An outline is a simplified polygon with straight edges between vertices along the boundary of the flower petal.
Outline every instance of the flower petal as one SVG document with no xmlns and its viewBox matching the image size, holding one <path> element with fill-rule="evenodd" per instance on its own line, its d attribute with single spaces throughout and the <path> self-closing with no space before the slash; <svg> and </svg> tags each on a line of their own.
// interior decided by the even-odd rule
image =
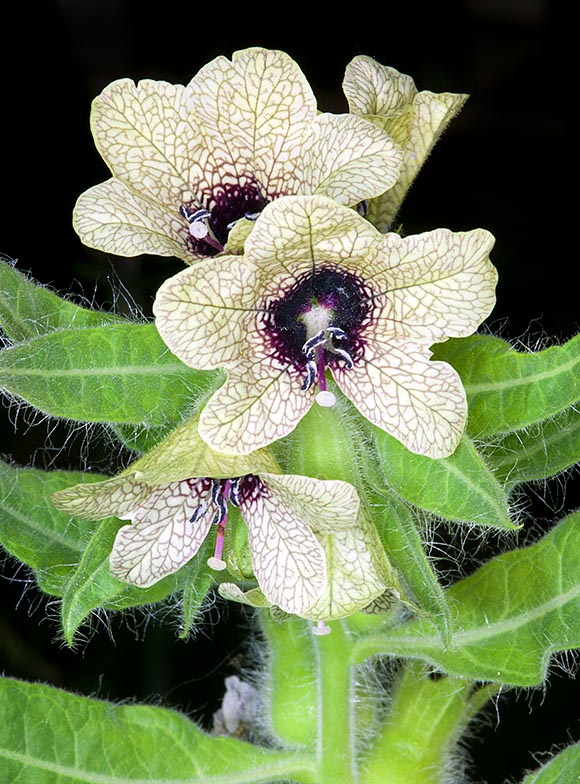
<svg viewBox="0 0 580 784">
<path fill-rule="evenodd" d="M 109 84 L 93 102 L 91 117 L 91 126 L 96 145 L 114 175 L 136 192 L 166 209 L 169 216 L 177 212 L 181 203 L 194 200 L 190 171 L 199 155 L 201 141 L 197 128 L 198 123 L 187 104 L 188 91 L 181 85 L 173 85 L 163 81 L 143 80 L 136 85 L 131 79 L 121 79 Z"/>
<path fill-rule="evenodd" d="M 280 289 L 293 282 L 302 274 L 310 271 L 314 272 L 317 265 L 339 265 L 344 269 L 361 274 L 367 258 L 374 253 L 382 241 L 382 235 L 370 224 L 353 210 L 340 205 L 326 196 L 315 195 L 311 196 L 290 196 L 282 198 L 266 206 L 246 242 L 245 258 L 259 268 L 259 284 L 264 297 L 280 295 Z"/>
<path fill-rule="evenodd" d="M 333 532 L 339 529 L 347 528 L 356 524 L 360 502 L 356 489 L 347 482 L 336 480 L 323 480 L 297 475 L 276 475 L 262 472 L 259 477 L 276 495 L 280 499 L 314 530 L 318 532 Z"/>
<path fill-rule="evenodd" d="M 327 572 L 327 584 L 324 591 L 304 615 L 311 620 L 331 620 L 345 617 L 367 606 L 388 589 L 398 590 L 395 576 L 385 557 L 383 548 L 372 523 L 367 519 L 366 514 L 360 513 L 357 526 L 317 536 L 326 554 Z"/>
<path fill-rule="evenodd" d="M 353 58 L 346 68 L 343 83 L 343 90 L 348 102 L 350 111 L 358 115 L 391 115 L 404 109 L 408 104 L 412 102 L 417 92 L 413 79 L 408 75 L 400 73 L 395 69 L 381 64 L 369 56 L 360 55 Z"/>
<path fill-rule="evenodd" d="M 55 506 L 60 510 L 80 519 L 91 520 L 98 520 L 113 516 L 121 517 L 127 514 L 138 504 L 146 499 L 152 489 L 145 484 L 137 481 L 130 475 L 119 475 L 108 480 L 91 483 L 79 484 L 54 493 L 52 499 Z"/>
<path fill-rule="evenodd" d="M 231 63 L 226 57 L 219 56 L 201 69 L 188 86 L 189 104 L 201 121 L 200 133 L 204 136 L 203 155 L 199 158 L 200 178 L 217 169 L 238 181 L 240 175 L 251 174 L 266 195 L 273 196 L 294 191 L 302 175 L 296 163 L 306 128 L 316 116 L 316 100 L 307 81 L 296 63 L 284 52 L 259 48 L 250 48 L 233 53 Z M 213 188 L 214 182 L 206 179 L 206 187 Z"/>
<path fill-rule="evenodd" d="M 241 499 L 240 509 L 247 526 L 254 571 L 260 587 L 267 599 L 287 612 L 301 614 L 314 604 L 325 586 L 326 574 L 324 552 L 316 537 L 306 522 L 301 518 L 294 502 L 288 503 L 288 493 L 281 494 L 265 480 L 261 489 L 254 497 Z"/>
<path fill-rule="evenodd" d="M 222 256 L 184 270 L 166 281 L 158 291 L 153 308 L 159 333 L 172 352 L 188 365 L 195 368 L 208 369 L 222 367 L 248 353 L 247 335 L 255 330 L 255 319 L 262 311 L 257 305 L 258 296 L 255 271 L 238 256 Z"/>
<path fill-rule="evenodd" d="M 175 208 L 169 213 L 164 206 L 139 195 L 118 180 L 113 178 L 89 189 L 78 198 L 73 215 L 73 224 L 83 243 L 90 247 L 101 249 L 121 256 L 134 256 L 147 253 L 165 256 L 176 256 L 190 263 L 193 255 L 186 249 L 187 229 Z"/>
<path fill-rule="evenodd" d="M 332 371 L 338 385 L 363 415 L 371 422 L 397 438 L 412 452 L 435 458 L 447 457 L 455 450 L 463 432 L 467 413 L 465 394 L 460 377 L 452 367 L 445 362 L 429 361 L 431 353 L 426 345 L 403 338 L 392 338 L 379 343 L 367 343 L 364 360 L 352 369 L 336 368 Z"/>
<path fill-rule="evenodd" d="M 254 359 L 239 364 L 229 371 L 227 381 L 209 400 L 201 414 L 199 430 L 201 437 L 216 451 L 232 454 L 245 455 L 287 435 L 296 425 L 313 403 L 315 390 L 301 391 L 299 380 L 289 375 L 287 369 L 274 369 L 271 362 L 259 362 Z"/>
<path fill-rule="evenodd" d="M 259 588 L 255 588 L 245 592 L 240 589 L 235 583 L 225 583 L 219 583 L 218 590 L 219 595 L 226 600 L 233 601 L 250 606 L 262 608 L 271 606 L 271 604 L 265 597 Z"/>
<path fill-rule="evenodd" d="M 179 569 L 196 554 L 211 527 L 212 513 L 210 509 L 194 524 L 189 520 L 200 502 L 200 492 L 195 483 L 185 481 L 161 486 L 152 491 L 146 501 L 132 512 L 133 523 L 120 529 L 117 535 L 110 558 L 111 573 L 119 579 L 139 587 L 147 587 Z"/>
<path fill-rule="evenodd" d="M 403 148 L 403 161 L 399 178 L 395 185 L 376 199 L 372 199 L 367 218 L 382 231 L 388 231 L 408 190 L 431 151 L 450 121 L 461 109 L 468 97 L 464 94 L 422 92 L 418 93 L 412 78 L 380 63 L 367 56 L 357 56 L 347 65 L 343 86 L 351 112 L 365 117 L 394 138 Z"/>
<path fill-rule="evenodd" d="M 427 233 L 402 238 L 395 234 L 384 235 L 380 252 L 375 257 L 366 277 L 374 292 L 374 301 L 381 309 L 374 314 L 366 333 L 379 341 L 386 335 L 407 336 L 426 339 L 433 343 L 452 337 L 469 336 L 492 310 L 495 304 L 496 270 L 488 258 L 494 243 L 494 236 L 482 229 L 455 233 L 443 228 Z"/>
<path fill-rule="evenodd" d="M 459 112 L 468 98 L 465 94 L 442 93 L 438 94 L 423 90 L 416 97 L 413 103 L 413 115 L 407 143 L 403 150 L 403 161 L 398 181 L 394 186 L 372 202 L 367 216 L 379 230 L 386 231 L 391 225 L 408 191 L 433 148 L 449 123 Z M 376 124 L 383 129 L 392 132 L 380 119 Z"/>
<path fill-rule="evenodd" d="M 314 193 L 329 196 L 339 203 L 349 206 L 382 193 L 393 186 L 397 180 L 402 160 L 401 150 L 386 134 L 362 118 L 351 115 L 340 115 L 322 114 L 312 123 L 302 154 L 302 183 L 297 193 Z"/>
</svg>

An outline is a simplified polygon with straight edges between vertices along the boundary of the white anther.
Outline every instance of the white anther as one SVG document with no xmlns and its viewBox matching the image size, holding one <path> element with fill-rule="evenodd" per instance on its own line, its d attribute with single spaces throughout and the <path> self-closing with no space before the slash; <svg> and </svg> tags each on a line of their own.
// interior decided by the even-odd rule
<svg viewBox="0 0 580 784">
<path fill-rule="evenodd" d="M 336 401 L 336 396 L 331 392 L 327 390 L 322 390 L 316 395 L 315 399 L 318 404 L 323 407 L 331 407 L 335 405 Z"/>
<path fill-rule="evenodd" d="M 221 571 L 226 570 L 227 566 L 226 562 L 213 556 L 207 559 L 207 563 L 210 568 L 217 571 Z"/>
<path fill-rule="evenodd" d="M 322 621 L 318 621 L 317 625 L 312 629 L 313 634 L 317 636 L 325 636 L 331 633 L 331 628 Z"/>
</svg>

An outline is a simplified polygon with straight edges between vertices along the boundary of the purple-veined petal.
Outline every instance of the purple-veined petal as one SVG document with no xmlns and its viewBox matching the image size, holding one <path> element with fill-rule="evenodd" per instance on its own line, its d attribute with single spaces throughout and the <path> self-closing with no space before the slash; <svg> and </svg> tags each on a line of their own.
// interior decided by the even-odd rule
<svg viewBox="0 0 580 784">
<path fill-rule="evenodd" d="M 189 520 L 207 492 L 202 492 L 197 482 L 184 481 L 160 486 L 151 492 L 146 501 L 132 512 L 132 524 L 121 528 L 117 534 L 110 558 L 111 573 L 119 579 L 139 587 L 148 587 L 164 577 L 177 571 L 197 553 L 211 526 L 213 511 L 212 507 L 194 523 Z"/>
<path fill-rule="evenodd" d="M 446 362 L 428 361 L 431 353 L 426 345 L 406 339 L 391 338 L 380 343 L 367 344 L 364 360 L 352 369 L 334 368 L 333 374 L 339 387 L 368 420 L 397 438 L 412 452 L 435 458 L 447 457 L 455 450 L 463 432 L 467 414 L 465 394 L 459 374 Z"/>
<path fill-rule="evenodd" d="M 308 124 L 316 117 L 316 100 L 307 81 L 296 63 L 284 52 L 259 48 L 250 48 L 234 53 L 231 61 L 221 56 L 204 66 L 188 85 L 188 103 L 201 121 L 200 131 L 204 138 L 204 147 L 200 162 L 200 182 L 205 175 L 201 171 L 231 170 L 231 176 L 251 176 L 267 195 L 274 196 L 294 191 L 302 175 L 296 163 Z M 212 187 L 211 181 L 206 181 L 206 186 Z"/>
<path fill-rule="evenodd" d="M 381 249 L 375 257 L 373 267 L 369 269 L 367 279 L 376 303 L 380 308 L 369 325 L 366 335 L 380 342 L 383 337 L 397 336 L 424 339 L 433 343 L 452 337 L 464 337 L 472 334 L 494 307 L 497 272 L 488 257 L 494 243 L 494 236 L 482 229 L 455 233 L 445 229 L 438 230 L 402 238 L 395 234 L 384 235 Z"/>
<path fill-rule="evenodd" d="M 156 202 L 171 216 L 178 210 L 180 204 L 194 199 L 190 171 L 200 152 L 201 139 L 197 130 L 198 120 L 187 105 L 187 89 L 182 85 L 173 85 L 166 82 L 146 79 L 136 84 L 131 79 L 121 79 L 109 84 L 94 101 L 91 114 L 91 127 L 97 148 L 115 176 L 136 192 Z"/>
<path fill-rule="evenodd" d="M 350 527 L 356 524 L 360 503 L 358 494 L 355 488 L 347 482 L 339 480 L 322 480 L 299 475 L 285 474 L 276 475 L 262 472 L 260 478 L 276 497 L 287 507 L 291 509 L 316 532 L 329 532 Z"/>
<path fill-rule="evenodd" d="M 209 400 L 201 415 L 199 430 L 201 436 L 215 451 L 244 455 L 287 435 L 296 425 L 313 403 L 315 390 L 301 391 L 299 379 L 290 375 L 287 369 L 276 369 L 268 362 L 247 360 L 231 370 L 225 383 Z"/>
<path fill-rule="evenodd" d="M 362 118 L 351 115 L 341 115 L 321 114 L 310 127 L 302 153 L 302 182 L 297 192 L 305 194 L 314 193 L 327 196 L 344 205 L 349 206 L 382 193 L 393 186 L 397 180 L 402 162 L 402 152 L 389 136 Z"/>
<path fill-rule="evenodd" d="M 53 502 L 58 509 L 80 519 L 93 520 L 98 520 L 113 516 L 121 517 L 127 514 L 140 503 L 145 500 L 152 489 L 146 484 L 135 480 L 133 473 L 128 475 L 120 475 L 104 481 L 76 485 L 54 493 L 52 497 Z"/>
<path fill-rule="evenodd" d="M 250 350 L 248 336 L 255 332 L 255 323 L 260 314 L 255 270 L 239 256 L 223 256 L 185 270 L 170 278 L 159 288 L 153 308 L 159 333 L 174 354 L 191 367 L 205 369 L 223 367 L 249 354 Z"/>
<path fill-rule="evenodd" d="M 176 209 L 170 212 L 157 202 L 135 192 L 119 180 L 111 179 L 85 191 L 78 199 L 73 214 L 73 224 L 83 243 L 92 248 L 106 248 L 108 252 L 125 256 L 133 256 L 148 253 L 164 256 L 178 256 L 189 263 L 193 259 L 186 245 L 188 230 Z"/>
<path fill-rule="evenodd" d="M 326 578 L 326 569 L 323 549 L 310 527 L 297 512 L 296 504 L 289 504 L 286 495 L 278 493 L 264 481 L 258 491 L 250 497 L 242 498 L 240 509 L 246 523 L 254 572 L 263 593 L 270 602 L 291 613 L 302 614 L 312 606 L 324 589 Z"/>
</svg>

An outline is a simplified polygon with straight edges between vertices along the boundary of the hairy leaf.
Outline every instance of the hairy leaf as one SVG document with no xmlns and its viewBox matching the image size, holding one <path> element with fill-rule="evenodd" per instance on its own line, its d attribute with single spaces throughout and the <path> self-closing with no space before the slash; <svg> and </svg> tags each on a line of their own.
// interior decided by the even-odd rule
<svg viewBox="0 0 580 784">
<path fill-rule="evenodd" d="M 580 461 L 580 409 L 571 407 L 549 419 L 524 430 L 506 434 L 490 448 L 487 460 L 497 477 L 510 486 L 523 482 L 543 479 L 550 477 Z"/>
<path fill-rule="evenodd" d="M 0 258 L 0 327 L 12 341 L 19 342 L 65 328 L 72 327 L 100 326 L 109 323 L 121 323 L 125 320 L 114 314 L 81 307 L 68 300 L 62 298 L 48 288 L 43 286 L 28 278 L 9 263 Z"/>
<path fill-rule="evenodd" d="M 457 739 L 475 713 L 485 704 L 497 687 L 486 687 L 474 690 L 472 682 L 457 677 L 449 676 L 433 680 L 429 678 L 427 669 L 422 663 L 409 661 L 401 669 L 398 682 L 394 687 L 385 723 L 373 739 L 362 767 L 364 771 L 360 781 L 366 784 L 403 784 L 437 784 L 445 779 L 444 772 L 449 767 L 450 757 L 455 750 Z"/>
<path fill-rule="evenodd" d="M 533 686 L 543 683 L 551 654 L 580 646 L 580 515 L 579 511 L 564 519 L 540 541 L 531 546 L 506 553 L 493 559 L 473 574 L 450 588 L 447 593 L 454 621 L 454 633 L 450 648 L 445 651 L 431 621 L 421 618 L 380 634 L 372 634 L 357 641 L 355 658 L 359 661 L 371 655 L 381 653 L 422 658 L 446 672 L 478 680 L 485 680 L 520 686 Z"/>
<path fill-rule="evenodd" d="M 535 353 L 522 353 L 514 351 L 508 342 L 496 337 L 476 335 L 465 339 L 454 339 L 434 347 L 435 358 L 447 361 L 460 373 L 466 390 L 469 406 L 468 432 L 474 436 L 508 432 L 541 421 L 580 400 L 580 334 L 560 346 L 554 346 Z"/>
<path fill-rule="evenodd" d="M 10 393 L 22 398 L 49 415 L 83 421 L 134 423 L 152 426 L 178 422 L 191 404 L 194 395 L 198 395 L 213 381 L 215 374 L 186 368 L 166 347 L 152 324 L 124 324 L 82 329 L 66 329 L 36 338 L 0 352 L 0 384 Z"/>
<path fill-rule="evenodd" d="M 109 566 L 109 558 L 117 532 L 123 523 L 113 517 L 101 522 L 88 544 L 79 564 L 70 577 L 65 588 L 61 609 L 61 618 L 65 639 L 69 645 L 73 644 L 74 637 L 80 626 L 92 611 L 100 607 L 112 610 L 120 610 L 159 602 L 177 591 L 184 591 L 183 624 L 183 637 L 190 631 L 205 597 L 213 582 L 211 572 L 206 563 L 211 550 L 209 542 L 204 544 L 194 559 L 176 573 L 168 576 L 148 588 L 138 588 L 112 577 Z"/>
<path fill-rule="evenodd" d="M 76 784 L 91 782 L 103 784 L 231 784 L 250 784 L 290 779 L 310 784 L 315 784 L 313 765 L 294 752 L 290 754 L 250 745 L 235 738 L 213 737 L 203 732 L 190 720 L 178 712 L 161 708 L 136 705 L 116 705 L 67 693 L 51 687 L 0 678 L 0 767 L 3 781 L 24 784 Z"/>
<path fill-rule="evenodd" d="M 375 427 L 374 432 L 383 472 L 388 483 L 401 497 L 421 508 L 447 519 L 506 529 L 518 528 L 509 519 L 506 498 L 500 485 L 468 438 L 464 436 L 455 452 L 447 458 L 435 459 L 412 453 L 396 439 Z"/>
<path fill-rule="evenodd" d="M 415 521 L 410 511 L 405 504 L 395 497 L 372 491 L 368 491 L 369 511 L 389 559 L 393 563 L 421 610 L 430 616 L 445 645 L 450 641 L 451 618 L 446 597 L 439 583 L 434 570 L 427 558 Z"/>
<path fill-rule="evenodd" d="M 47 593 L 61 597 L 67 579 L 79 561 L 96 524 L 71 520 L 70 516 L 58 511 L 51 502 L 51 494 L 79 481 L 97 481 L 103 477 L 96 475 L 89 476 L 80 473 L 63 471 L 45 472 L 34 469 L 16 468 L 0 461 L 0 542 L 7 551 L 35 571 L 40 588 Z"/>
<path fill-rule="evenodd" d="M 580 742 L 568 747 L 556 755 L 539 769 L 527 775 L 521 784 L 575 784 L 579 781 L 580 761 Z"/>
</svg>

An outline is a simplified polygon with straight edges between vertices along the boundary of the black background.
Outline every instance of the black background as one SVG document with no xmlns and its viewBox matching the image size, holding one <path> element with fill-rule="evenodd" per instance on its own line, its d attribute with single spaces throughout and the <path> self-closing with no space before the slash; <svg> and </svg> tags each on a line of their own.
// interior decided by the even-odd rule
<svg viewBox="0 0 580 784">
<path fill-rule="evenodd" d="M 498 238 L 492 258 L 500 273 L 497 306 L 487 324 L 517 345 L 538 346 L 572 337 L 579 325 L 577 269 L 577 134 L 573 115 L 577 92 L 574 29 L 563 7 L 539 0 L 476 0 L 460 3 L 352 5 L 340 12 L 333 6 L 274 6 L 135 2 L 131 0 L 63 0 L 25 5 L 3 20 L 0 140 L 2 155 L 0 250 L 42 282 L 105 305 L 112 300 L 111 287 L 126 286 L 147 316 L 159 282 L 183 267 L 181 262 L 156 258 L 124 260 L 83 247 L 71 227 L 71 211 L 79 193 L 109 176 L 93 145 L 88 125 L 90 100 L 115 77 L 155 78 L 184 83 L 212 57 L 252 45 L 283 49 L 296 59 L 315 89 L 321 110 L 340 111 L 347 109 L 340 86 L 347 61 L 364 53 L 413 76 L 419 89 L 471 93 L 469 102 L 444 136 L 413 187 L 399 216 L 406 234 L 444 226 L 458 231 L 483 226 Z M 206 723 L 220 701 L 223 678 L 248 661 L 246 644 L 251 635 L 245 615 L 232 608 L 213 608 L 195 642 L 176 642 L 173 628 L 160 618 L 110 619 L 114 639 L 99 620 L 73 653 L 58 642 L 57 608 L 41 598 L 24 573 L 7 560 L 1 582 L 0 665 L 8 675 L 54 683 L 70 690 L 115 699 L 136 699 L 180 707 Z M 527 749 L 542 752 L 579 736 L 577 686 L 557 669 L 551 674 L 549 690 L 504 696 L 483 727 L 468 744 L 474 780 L 491 783 L 520 779 L 524 769 L 535 765 Z M 41 424 L 15 438 L 4 416 L 0 451 L 25 465 L 79 467 L 77 451 L 83 435 L 71 440 L 60 426 L 51 435 L 53 450 L 42 449 L 49 427 Z M 548 503 L 533 499 L 531 509 L 542 528 L 578 503 L 577 481 L 564 492 L 560 482 L 551 484 Z M 103 469 L 107 448 L 88 455 L 90 464 Z"/>
</svg>

